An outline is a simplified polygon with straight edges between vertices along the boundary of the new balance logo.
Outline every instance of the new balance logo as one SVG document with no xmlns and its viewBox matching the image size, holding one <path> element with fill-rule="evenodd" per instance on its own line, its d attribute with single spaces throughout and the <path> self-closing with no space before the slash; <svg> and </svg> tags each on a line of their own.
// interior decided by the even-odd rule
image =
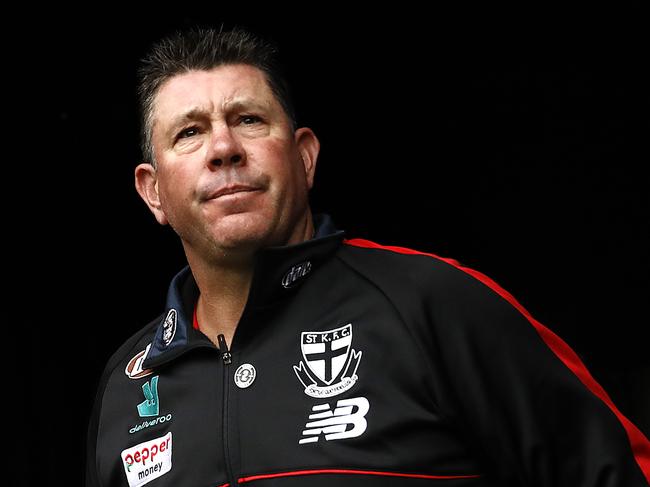
<svg viewBox="0 0 650 487">
<path fill-rule="evenodd" d="M 365 417 L 369 410 L 369 401 L 364 397 L 358 397 L 347 399 L 339 400 L 333 412 L 328 404 L 323 404 L 314 406 L 308 418 L 309 419 L 302 434 L 303 438 L 299 440 L 299 444 L 318 442 L 322 433 L 327 441 L 357 437 L 364 433 L 367 427 L 367 421 Z"/>
</svg>

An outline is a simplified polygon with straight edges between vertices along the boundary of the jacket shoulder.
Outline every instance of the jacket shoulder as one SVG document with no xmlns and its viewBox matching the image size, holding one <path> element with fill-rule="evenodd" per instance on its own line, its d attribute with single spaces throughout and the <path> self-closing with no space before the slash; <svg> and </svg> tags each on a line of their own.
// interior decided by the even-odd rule
<svg viewBox="0 0 650 487">
<path fill-rule="evenodd" d="M 439 256 L 435 254 L 398 246 L 389 246 L 362 239 L 344 240 L 344 247 L 340 255 L 347 264 L 371 280 L 379 283 L 383 281 L 392 282 L 398 286 L 406 285 L 411 293 L 421 289 L 427 293 L 454 292 L 475 288 L 479 289 L 492 286 L 493 282 L 486 276 L 472 269 L 465 267 L 457 260 Z"/>
<path fill-rule="evenodd" d="M 386 297 L 399 309 L 405 321 L 443 328 L 458 327 L 480 328 L 482 333 L 489 328 L 483 325 L 488 318 L 494 328 L 504 323 L 528 322 L 532 317 L 510 293 L 485 274 L 463 265 L 456 260 L 403 247 L 383 246 L 365 239 L 345 240 L 344 250 L 338 255 L 347 265 L 383 292 Z"/>
<path fill-rule="evenodd" d="M 136 332 L 123 343 L 110 357 L 105 367 L 101 383 L 105 383 L 106 379 L 110 376 L 116 367 L 135 352 L 143 350 L 152 342 L 154 335 L 162 317 L 162 315 L 153 320 Z"/>
</svg>

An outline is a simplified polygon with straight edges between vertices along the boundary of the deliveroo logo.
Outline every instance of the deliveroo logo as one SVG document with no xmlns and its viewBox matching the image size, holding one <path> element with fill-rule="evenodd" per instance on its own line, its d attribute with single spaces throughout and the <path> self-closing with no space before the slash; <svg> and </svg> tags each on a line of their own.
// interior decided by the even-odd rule
<svg viewBox="0 0 650 487">
<path fill-rule="evenodd" d="M 137 407 L 140 417 L 144 417 L 157 416 L 159 413 L 159 403 L 157 385 L 159 376 L 155 376 L 149 381 L 142 385 L 142 389 L 145 399 L 146 400 L 139 404 Z"/>
</svg>

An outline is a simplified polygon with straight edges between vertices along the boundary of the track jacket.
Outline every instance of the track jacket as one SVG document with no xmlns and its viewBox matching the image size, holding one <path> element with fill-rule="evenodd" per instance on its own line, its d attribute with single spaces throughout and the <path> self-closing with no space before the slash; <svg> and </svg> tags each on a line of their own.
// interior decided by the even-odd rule
<svg viewBox="0 0 650 487">
<path fill-rule="evenodd" d="M 267 248 L 258 253 L 249 297 L 229 351 L 221 336 L 219 348 L 198 330 L 194 311 L 199 292 L 188 267 L 172 280 L 164 313 L 131 338 L 111 358 L 100 381 L 88 437 L 87 486 L 219 487 L 249 484 L 253 487 L 467 486 L 646 487 L 650 476 L 650 443 L 637 428 L 621 414 L 571 349 L 559 338 L 536 320 L 509 294 L 485 276 L 452 260 L 403 248 L 385 247 L 362 239 L 346 240 L 325 214 L 316 218 L 317 235 L 311 240 L 291 246 Z"/>
</svg>

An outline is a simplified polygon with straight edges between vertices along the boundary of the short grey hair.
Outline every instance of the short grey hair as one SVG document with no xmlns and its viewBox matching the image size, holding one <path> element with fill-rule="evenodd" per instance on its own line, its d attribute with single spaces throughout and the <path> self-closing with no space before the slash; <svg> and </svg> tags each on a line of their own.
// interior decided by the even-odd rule
<svg viewBox="0 0 650 487">
<path fill-rule="evenodd" d="M 294 131 L 296 127 L 296 116 L 287 81 L 278 57 L 278 50 L 274 44 L 240 28 L 227 30 L 197 28 L 177 32 L 156 42 L 142 60 L 138 73 L 138 93 L 141 129 L 141 148 L 144 161 L 156 166 L 152 140 L 153 116 L 153 105 L 160 87 L 168 80 L 177 75 L 195 70 L 209 70 L 222 65 L 246 64 L 257 68 L 264 73 L 273 93 L 284 110 Z"/>
</svg>

